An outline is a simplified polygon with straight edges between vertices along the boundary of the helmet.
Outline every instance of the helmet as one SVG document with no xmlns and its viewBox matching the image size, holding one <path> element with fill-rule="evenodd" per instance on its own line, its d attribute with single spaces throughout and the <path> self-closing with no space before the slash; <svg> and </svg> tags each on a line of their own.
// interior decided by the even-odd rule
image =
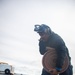
<svg viewBox="0 0 75 75">
<path fill-rule="evenodd" d="M 44 24 L 40 24 L 42 25 L 35 25 L 34 31 L 38 32 L 36 33 L 42 33 L 40 32 L 50 34 L 51 32 L 51 31 L 50 27 Z"/>
</svg>

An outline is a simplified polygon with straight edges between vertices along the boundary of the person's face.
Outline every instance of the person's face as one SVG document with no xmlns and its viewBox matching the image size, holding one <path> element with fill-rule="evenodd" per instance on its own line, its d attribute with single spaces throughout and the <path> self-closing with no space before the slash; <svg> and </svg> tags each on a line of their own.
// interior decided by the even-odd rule
<svg viewBox="0 0 75 75">
<path fill-rule="evenodd" d="M 48 34 L 41 32 L 39 34 L 42 40 L 43 39 L 45 41 L 47 41 L 49 36 Z"/>
</svg>

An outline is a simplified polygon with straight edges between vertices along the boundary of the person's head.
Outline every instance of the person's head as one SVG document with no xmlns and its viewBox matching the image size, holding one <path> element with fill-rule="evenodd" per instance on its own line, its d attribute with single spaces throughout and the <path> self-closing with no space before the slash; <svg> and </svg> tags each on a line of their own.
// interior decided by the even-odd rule
<svg viewBox="0 0 75 75">
<path fill-rule="evenodd" d="M 50 35 L 51 34 L 51 30 L 50 27 L 44 24 L 40 24 L 42 25 L 35 25 L 34 31 L 35 31 L 40 35 L 41 39 L 45 40 L 46 41 Z"/>
</svg>

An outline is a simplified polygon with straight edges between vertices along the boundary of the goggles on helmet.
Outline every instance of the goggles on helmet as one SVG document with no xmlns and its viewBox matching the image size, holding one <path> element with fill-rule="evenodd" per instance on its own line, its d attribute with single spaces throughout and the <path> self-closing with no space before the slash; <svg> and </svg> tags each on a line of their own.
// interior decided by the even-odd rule
<svg viewBox="0 0 75 75">
<path fill-rule="evenodd" d="M 51 32 L 50 26 L 49 28 L 47 25 L 43 24 L 41 25 L 35 25 L 34 31 L 36 31 L 38 33 L 46 33 L 50 34 Z"/>
</svg>

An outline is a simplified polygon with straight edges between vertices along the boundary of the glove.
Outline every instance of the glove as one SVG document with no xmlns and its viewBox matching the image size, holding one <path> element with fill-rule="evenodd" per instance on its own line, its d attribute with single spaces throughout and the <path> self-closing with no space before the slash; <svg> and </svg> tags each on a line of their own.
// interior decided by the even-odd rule
<svg viewBox="0 0 75 75">
<path fill-rule="evenodd" d="M 49 72 L 53 75 L 58 75 L 60 73 L 55 69 L 51 69 Z"/>
</svg>

